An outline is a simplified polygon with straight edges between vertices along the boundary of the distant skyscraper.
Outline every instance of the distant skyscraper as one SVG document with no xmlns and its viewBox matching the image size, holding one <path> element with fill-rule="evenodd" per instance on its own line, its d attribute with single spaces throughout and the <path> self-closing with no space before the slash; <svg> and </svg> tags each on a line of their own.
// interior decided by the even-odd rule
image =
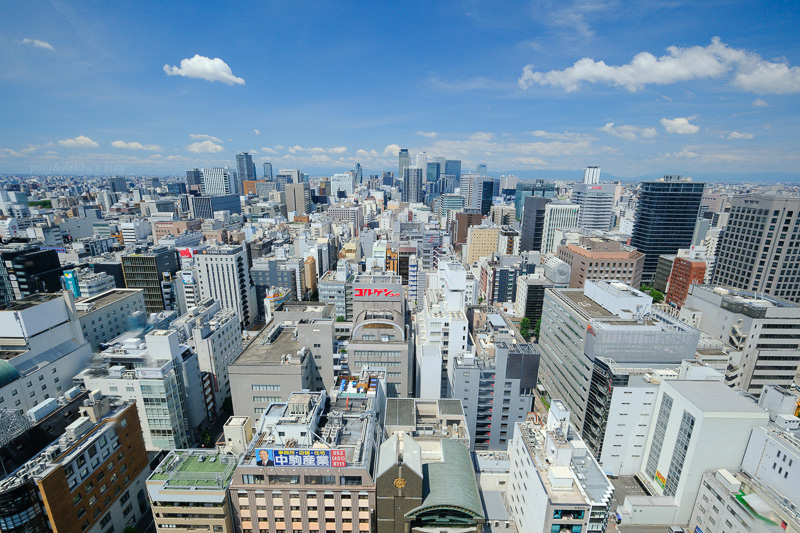
<svg viewBox="0 0 800 533">
<path fill-rule="evenodd" d="M 363 171 L 362 167 L 360 163 L 356 163 L 355 176 L 355 183 L 359 185 L 363 183 Z"/>
<path fill-rule="evenodd" d="M 403 202 L 417 203 L 422 201 L 422 192 L 423 170 L 420 168 L 408 167 L 404 171 L 402 198 Z"/>
<path fill-rule="evenodd" d="M 416 157 L 416 167 L 423 170 L 423 175 L 427 168 L 427 152 L 419 152 Z"/>
<path fill-rule="evenodd" d="M 538 196 L 546 198 L 555 198 L 555 182 L 547 182 L 541 179 L 536 180 L 520 182 L 516 183 L 515 204 L 516 216 L 517 220 L 521 220 L 523 215 L 523 208 L 525 204 L 524 199 L 529 196 Z"/>
<path fill-rule="evenodd" d="M 273 180 L 273 171 L 272 164 L 268 162 L 264 162 L 266 163 L 263 163 L 263 176 L 264 180 L 271 181 Z"/>
<path fill-rule="evenodd" d="M 718 247 L 718 255 L 713 278 L 713 284 L 726 285 L 758 293 L 762 293 L 800 303 L 800 278 L 797 252 L 800 247 L 800 234 L 797 229 L 800 224 L 800 198 L 749 194 L 735 197 L 731 200 L 731 207 L 729 221 Z"/>
<path fill-rule="evenodd" d="M 234 173 L 227 168 L 214 167 L 216 168 L 205 168 L 201 170 L 202 178 L 201 184 L 202 186 L 202 193 L 209 196 L 237 194 L 237 185 Z"/>
<path fill-rule="evenodd" d="M 353 176 L 349 173 L 344 173 L 334 174 L 331 178 L 330 182 L 331 186 L 331 196 L 337 199 L 339 191 L 343 191 L 345 196 L 353 194 L 355 187 Z"/>
<path fill-rule="evenodd" d="M 580 217 L 578 227 L 582 229 L 608 231 L 613 227 L 614 223 L 615 184 L 602 184 L 598 182 L 587 183 L 585 175 L 583 183 L 576 184 L 573 189 L 572 202 L 580 206 Z M 597 167 L 589 167 L 588 170 Z"/>
<path fill-rule="evenodd" d="M 521 228 L 520 245 L 520 251 L 540 251 L 542 246 L 542 240 L 544 229 L 546 207 L 549 199 L 537 196 L 529 196 L 525 197 Z"/>
<path fill-rule="evenodd" d="M 678 249 L 690 247 L 704 188 L 704 183 L 693 182 L 689 179 L 678 176 L 666 176 L 658 180 L 641 183 L 634 228 L 630 244 L 646 255 L 642 276 L 642 283 L 652 282 L 657 269 L 659 255 L 676 254 Z"/>
<path fill-rule="evenodd" d="M 111 177 L 107 179 L 109 184 L 111 191 L 115 193 L 123 192 L 127 192 L 127 185 L 126 178 L 122 177 Z"/>
<path fill-rule="evenodd" d="M 488 174 L 488 169 L 487 164 L 478 164 L 476 167 L 476 171 L 479 175 L 483 176 L 487 176 Z"/>
<path fill-rule="evenodd" d="M 461 160 L 446 160 L 444 167 L 444 175 L 450 175 L 455 176 L 457 181 L 461 178 Z"/>
<path fill-rule="evenodd" d="M 202 187 L 202 171 L 198 169 L 191 170 L 187 170 L 186 175 L 187 189 L 192 190 L 194 186 L 195 189 Z"/>
<path fill-rule="evenodd" d="M 236 158 L 237 164 L 237 189 L 234 193 L 242 195 L 244 191 L 243 181 L 256 181 L 256 177 L 255 168 L 250 154 L 246 152 L 241 153 L 237 154 Z"/>
<path fill-rule="evenodd" d="M 564 230 L 577 228 L 579 218 L 580 206 L 573 204 L 561 204 L 551 203 L 546 206 L 543 231 L 541 253 L 555 253 L 557 247 L 560 243 L 555 242 L 555 234 L 556 230 Z"/>
<path fill-rule="evenodd" d="M 408 149 L 400 149 L 398 157 L 398 178 L 403 181 L 404 175 L 404 169 L 410 167 L 410 161 Z"/>
<path fill-rule="evenodd" d="M 583 184 L 596 184 L 600 183 L 600 167 L 591 166 L 585 168 L 584 171 Z"/>
<path fill-rule="evenodd" d="M 426 179 L 428 183 L 434 183 L 438 181 L 440 177 L 441 169 L 441 165 L 437 162 L 428 162 L 426 168 Z"/>
<path fill-rule="evenodd" d="M 302 215 L 309 214 L 311 210 L 311 201 L 310 184 L 306 183 L 294 183 L 290 184 L 287 184 L 285 188 L 287 212 L 291 212 L 294 211 Z"/>
</svg>

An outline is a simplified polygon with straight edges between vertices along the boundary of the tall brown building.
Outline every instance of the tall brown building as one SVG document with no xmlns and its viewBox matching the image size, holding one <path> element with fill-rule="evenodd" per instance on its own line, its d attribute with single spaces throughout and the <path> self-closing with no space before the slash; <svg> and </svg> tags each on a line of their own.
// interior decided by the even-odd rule
<svg viewBox="0 0 800 533">
<path fill-rule="evenodd" d="M 92 393 L 89 400 L 80 409 L 82 416 L 66 427 L 64 434 L 3 481 L 0 491 L 0 500 L 5 500 L 2 511 L 14 510 L 14 514 L 3 519 L 1 531 L 40 531 L 36 524 L 46 523 L 50 532 L 69 533 L 121 531 L 127 526 L 134 526 L 149 508 L 145 488 L 145 481 L 149 473 L 148 459 L 135 403 L 111 403 L 113 399 Z"/>
<path fill-rule="evenodd" d="M 683 306 L 688 295 L 689 287 L 693 284 L 703 284 L 707 266 L 706 262 L 699 260 L 694 260 L 681 257 L 677 257 L 674 262 L 671 274 L 669 278 L 668 289 L 665 299 L 666 303 L 674 305 L 679 308 Z"/>
<path fill-rule="evenodd" d="M 617 241 L 600 237 L 581 237 L 579 244 L 571 244 L 564 246 L 559 246 L 557 250 L 557 257 L 571 266 L 570 288 L 583 288 L 586 280 L 590 279 L 613 280 L 618 280 L 636 288 L 640 287 L 645 256 L 633 248 Z"/>
<path fill-rule="evenodd" d="M 467 240 L 469 227 L 481 224 L 483 216 L 479 211 L 467 210 L 463 212 L 456 213 L 451 227 L 451 231 L 453 240 L 453 246 L 456 247 L 466 244 Z"/>
</svg>

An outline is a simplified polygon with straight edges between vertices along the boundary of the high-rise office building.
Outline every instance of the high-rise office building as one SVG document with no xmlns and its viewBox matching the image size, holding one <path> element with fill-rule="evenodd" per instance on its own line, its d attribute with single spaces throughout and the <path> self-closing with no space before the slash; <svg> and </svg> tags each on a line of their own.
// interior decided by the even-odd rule
<svg viewBox="0 0 800 533">
<path fill-rule="evenodd" d="M 600 184 L 600 167 L 595 166 L 591 166 L 584 169 L 583 184 Z"/>
<path fill-rule="evenodd" d="M 256 181 L 256 176 L 255 167 L 253 163 L 252 157 L 248 152 L 243 152 L 236 155 L 237 169 L 237 189 L 235 192 L 240 195 L 243 194 L 244 189 L 243 182 L 246 181 Z"/>
<path fill-rule="evenodd" d="M 547 182 L 541 179 L 521 182 L 516 183 L 515 200 L 516 219 L 520 221 L 523 217 L 523 209 L 525 205 L 525 198 L 529 196 L 535 196 L 547 198 L 553 198 L 556 196 L 555 191 L 555 182 Z"/>
<path fill-rule="evenodd" d="M 426 179 L 428 183 L 435 183 L 439 180 L 441 172 L 441 165 L 437 162 L 428 162 L 426 169 Z"/>
<path fill-rule="evenodd" d="M 107 181 L 110 187 L 112 193 L 116 193 L 127 192 L 127 183 L 126 178 L 122 177 L 108 177 Z M 187 178 L 188 176 L 188 170 L 187 172 Z"/>
<path fill-rule="evenodd" d="M 662 254 L 675 254 L 680 248 L 688 248 L 691 244 L 704 188 L 704 183 L 693 182 L 690 178 L 669 175 L 657 180 L 641 183 L 635 223 L 630 244 L 646 255 L 641 279 L 645 283 L 652 282 L 656 272 L 659 258 Z"/>
<path fill-rule="evenodd" d="M 419 152 L 416 157 L 416 167 L 422 170 L 423 174 L 425 173 L 427 168 L 428 156 L 426 152 Z"/>
<path fill-rule="evenodd" d="M 403 180 L 405 173 L 404 175 L 404 170 L 410 166 L 410 161 L 408 149 L 400 149 L 398 156 L 398 178 Z"/>
<path fill-rule="evenodd" d="M 477 164 L 476 167 L 476 173 L 479 175 L 483 176 L 487 176 L 488 174 L 488 169 L 487 164 L 483 163 L 484 164 Z"/>
<path fill-rule="evenodd" d="M 214 213 L 221 211 L 227 211 L 232 214 L 237 213 L 241 213 L 241 204 L 239 196 L 234 194 L 228 195 L 206 196 L 197 196 L 187 195 L 188 210 L 192 217 L 196 219 L 209 219 L 214 217 Z"/>
<path fill-rule="evenodd" d="M 800 234 L 797 229 L 800 224 L 800 197 L 781 197 L 756 194 L 750 194 L 732 198 L 729 221 L 718 247 L 718 255 L 713 278 L 713 283 L 765 294 L 800 303 L 800 276 L 798 268 L 800 261 L 796 253 L 800 245 Z"/>
<path fill-rule="evenodd" d="M 444 168 L 444 174 L 454 176 L 456 179 L 456 181 L 460 181 L 461 177 L 461 160 L 446 160 Z"/>
<path fill-rule="evenodd" d="M 557 230 L 575 229 L 578 225 L 580 210 L 580 206 L 573 204 L 562 204 L 550 203 L 545 206 L 545 212 L 543 229 L 541 250 L 542 254 L 551 253 L 555 253 L 559 243 L 555 242 L 555 235 Z"/>
<path fill-rule="evenodd" d="M 359 185 L 363 183 L 363 171 L 362 167 L 360 163 L 356 163 L 355 176 L 355 182 Z"/>
<path fill-rule="evenodd" d="M 422 186 L 423 176 L 423 172 L 422 168 L 408 167 L 404 169 L 403 182 L 403 189 L 401 198 L 403 202 L 416 203 L 423 201 L 423 191 Z"/>
<path fill-rule="evenodd" d="M 198 282 L 202 299 L 213 298 L 221 303 L 223 307 L 237 311 L 243 329 L 249 326 L 256 317 L 256 307 L 254 291 L 250 278 L 250 272 L 247 266 L 247 253 L 243 246 L 226 246 L 209 248 L 194 256 L 198 277 Z"/>
<path fill-rule="evenodd" d="M 350 173 L 338 173 L 332 175 L 330 180 L 331 196 L 335 199 L 343 196 L 346 197 L 352 195 L 355 189 L 355 185 L 353 177 Z"/>
<path fill-rule="evenodd" d="M 597 182 L 592 184 L 583 183 L 575 185 L 573 189 L 572 202 L 580 206 L 580 215 L 578 223 L 578 228 L 589 230 L 598 230 L 604 232 L 610 230 L 614 225 L 615 184 L 601 184 Z"/>
<path fill-rule="evenodd" d="M 143 289 L 146 313 L 156 313 L 165 310 L 165 296 L 162 290 L 161 282 L 165 277 L 172 278 L 177 271 L 179 263 L 176 250 L 163 246 L 154 248 L 147 252 L 126 254 L 121 258 L 126 287 L 130 289 Z"/>
<path fill-rule="evenodd" d="M 64 270 L 60 263 L 57 252 L 53 250 L 40 250 L 38 246 L 12 244 L 7 246 L 0 247 L 0 305 L 14 301 L 36 293 L 56 292 L 61 290 L 61 277 Z"/>
<path fill-rule="evenodd" d="M 593 279 L 618 280 L 633 287 L 641 286 L 641 275 L 644 255 L 633 248 L 618 241 L 601 237 L 589 237 L 583 236 L 578 244 L 571 244 L 557 247 L 557 257 L 569 265 L 571 272 L 569 284 L 570 288 L 582 288 L 586 280 Z"/>
<path fill-rule="evenodd" d="M 227 168 L 215 167 L 217 168 L 206 168 L 202 169 L 202 194 L 212 196 L 238 194 L 238 186 L 236 182 L 236 174 Z"/>
<path fill-rule="evenodd" d="M 301 215 L 309 214 L 311 211 L 311 192 L 309 183 L 293 183 L 286 185 L 286 203 L 288 212 L 296 212 Z"/>
<path fill-rule="evenodd" d="M 271 163 L 269 162 L 264 162 L 263 165 L 263 179 L 267 181 L 272 181 L 273 179 L 273 168 Z"/>
<path fill-rule="evenodd" d="M 194 190 L 199 192 L 202 187 L 202 171 L 198 169 L 186 170 L 186 186 L 189 191 Z"/>
<path fill-rule="evenodd" d="M 542 239 L 544 231 L 545 211 L 549 200 L 543 197 L 531 195 L 524 197 L 524 208 L 522 211 L 522 218 L 520 242 L 520 251 L 541 251 Z"/>
</svg>

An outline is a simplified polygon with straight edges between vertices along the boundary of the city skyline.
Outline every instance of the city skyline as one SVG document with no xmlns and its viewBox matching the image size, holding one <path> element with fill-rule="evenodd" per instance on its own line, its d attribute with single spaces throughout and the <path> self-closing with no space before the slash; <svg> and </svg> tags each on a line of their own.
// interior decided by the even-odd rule
<svg viewBox="0 0 800 533">
<path fill-rule="evenodd" d="M 665 173 L 736 175 L 775 173 L 797 180 L 795 139 L 800 81 L 800 55 L 795 28 L 800 14 L 792 4 L 766 6 L 742 2 L 730 4 L 638 3 L 579 1 L 555 5 L 542 2 L 407 4 L 392 7 L 319 3 L 307 6 L 254 4 L 216 12 L 211 32 L 201 4 L 193 12 L 173 5 L 96 6 L 38 2 L 8 4 L 0 29 L 0 108 L 5 126 L 0 133 L 0 172 L 24 174 L 91 173 L 182 174 L 186 169 L 236 165 L 236 154 L 248 150 L 256 166 L 271 162 L 274 168 L 301 168 L 314 175 L 341 172 L 361 163 L 365 171 L 396 170 L 398 148 L 408 148 L 413 161 L 418 152 L 461 160 L 465 172 L 484 162 L 491 172 L 576 170 L 598 164 L 606 175 L 628 178 Z"/>
</svg>

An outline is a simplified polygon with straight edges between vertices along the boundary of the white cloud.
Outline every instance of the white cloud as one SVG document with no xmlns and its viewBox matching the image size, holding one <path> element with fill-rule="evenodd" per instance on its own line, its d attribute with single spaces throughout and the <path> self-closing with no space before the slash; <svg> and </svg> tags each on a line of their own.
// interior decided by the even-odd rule
<svg viewBox="0 0 800 533">
<path fill-rule="evenodd" d="M 58 145 L 69 148 L 98 148 L 100 144 L 85 136 L 81 135 L 71 139 L 66 139 L 57 141 Z"/>
<path fill-rule="evenodd" d="M 222 151 L 225 149 L 223 147 L 209 140 L 197 142 L 191 144 L 187 146 L 187 150 L 194 153 L 217 153 Z"/>
<path fill-rule="evenodd" d="M 729 134 L 728 139 L 732 140 L 753 139 L 754 135 L 751 133 L 745 133 L 733 131 Z"/>
<path fill-rule="evenodd" d="M 112 142 L 111 146 L 115 148 L 133 150 L 137 150 L 154 151 L 158 152 L 164 150 L 159 145 L 151 144 L 144 145 L 138 142 L 127 142 L 118 140 Z"/>
<path fill-rule="evenodd" d="M 334 154 L 342 154 L 346 152 L 348 148 L 341 146 L 343 147 L 335 147 L 328 149 L 328 152 Z"/>
<path fill-rule="evenodd" d="M 261 150 L 263 153 L 270 154 L 275 154 L 279 153 L 275 150 L 269 147 L 262 147 Z"/>
<path fill-rule="evenodd" d="M 700 129 L 700 127 L 689 122 L 693 117 L 679 117 L 672 119 L 662 118 L 660 122 L 667 132 L 673 134 L 696 134 Z"/>
<path fill-rule="evenodd" d="M 207 140 L 219 143 L 223 143 L 224 141 L 216 137 L 210 135 L 202 134 L 190 134 L 189 137 L 194 140 Z"/>
<path fill-rule="evenodd" d="M 600 130 L 610 134 L 611 135 L 627 140 L 650 139 L 658 135 L 655 128 L 651 127 L 641 127 L 630 125 L 625 125 L 615 126 L 615 122 L 611 122 L 604 125 Z"/>
<path fill-rule="evenodd" d="M 47 50 L 54 51 L 54 47 L 50 44 L 44 41 L 36 39 L 25 38 L 18 43 L 28 45 Z"/>
<path fill-rule="evenodd" d="M 260 130 L 256 129 L 254 129 L 252 130 L 254 134 L 258 136 L 259 135 L 261 134 Z"/>
<path fill-rule="evenodd" d="M 387 145 L 385 149 L 383 150 L 383 154 L 388 157 L 398 157 L 399 152 L 401 148 L 399 145 L 395 144 L 389 144 L 391 145 Z"/>
<path fill-rule="evenodd" d="M 432 131 L 431 132 L 421 131 L 417 131 L 416 133 L 417 135 L 429 138 L 435 138 L 437 135 L 437 133 Z"/>
<path fill-rule="evenodd" d="M 581 59 L 566 69 L 543 72 L 534 71 L 533 65 L 526 65 L 518 81 L 520 87 L 525 90 L 536 84 L 544 86 L 559 87 L 569 92 L 578 90 L 582 83 L 599 83 L 622 87 L 632 92 L 651 84 L 664 85 L 690 80 L 731 76 L 731 84 L 743 90 L 760 94 L 784 94 L 800 92 L 800 67 L 791 67 L 785 60 L 773 61 L 766 60 L 756 53 L 730 47 L 715 36 L 709 45 L 684 48 L 673 46 L 667 48 L 668 54 L 658 57 L 648 52 L 640 52 L 627 64 L 615 66 L 586 57 Z"/>
<path fill-rule="evenodd" d="M 590 139 L 593 137 L 582 133 L 570 132 L 565 131 L 563 132 L 550 132 L 542 130 L 534 130 L 536 131 L 527 132 L 532 136 L 540 138 L 545 138 L 557 140 L 567 140 Z"/>
<path fill-rule="evenodd" d="M 770 105 L 764 100 L 759 98 L 755 100 L 754 100 L 752 104 L 753 106 L 758 107 L 767 107 Z"/>
<path fill-rule="evenodd" d="M 163 69 L 167 75 L 201 79 L 209 81 L 220 81 L 229 85 L 239 84 L 244 85 L 246 81 L 239 77 L 234 76 L 230 67 L 221 58 L 209 58 L 204 56 L 197 55 L 181 60 L 180 67 L 174 66 L 164 65 Z"/>
</svg>

